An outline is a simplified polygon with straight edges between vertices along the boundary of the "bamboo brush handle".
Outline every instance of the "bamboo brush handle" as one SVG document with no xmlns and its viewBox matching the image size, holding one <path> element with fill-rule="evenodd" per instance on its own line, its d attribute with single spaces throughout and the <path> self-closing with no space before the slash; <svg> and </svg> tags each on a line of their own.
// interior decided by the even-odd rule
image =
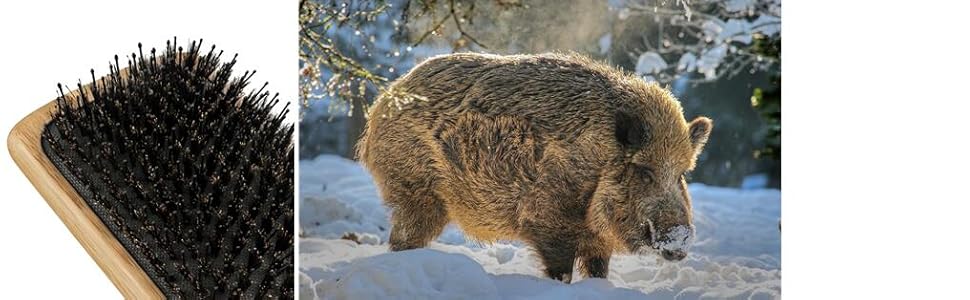
<svg viewBox="0 0 970 300">
<path fill-rule="evenodd" d="M 125 298 L 132 299 L 163 299 L 163 294 L 87 204 L 53 165 L 42 149 L 41 136 L 46 125 L 51 120 L 51 115 L 57 108 L 56 101 L 52 101 L 24 118 L 12 129 L 7 139 L 8 149 L 14 161 L 58 216 Z M 71 93 L 77 96 L 78 90 Z M 85 85 L 84 90 L 90 88 Z"/>
</svg>

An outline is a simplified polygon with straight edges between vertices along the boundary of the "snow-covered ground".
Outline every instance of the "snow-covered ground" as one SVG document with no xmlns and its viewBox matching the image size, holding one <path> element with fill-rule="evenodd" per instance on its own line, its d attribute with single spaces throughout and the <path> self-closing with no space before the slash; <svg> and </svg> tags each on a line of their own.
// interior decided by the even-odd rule
<svg viewBox="0 0 970 300">
<path fill-rule="evenodd" d="M 625 255 L 613 255 L 608 279 L 581 279 L 567 285 L 543 277 L 540 264 L 531 250 L 517 242 L 483 245 L 467 241 L 459 229 L 450 225 L 440 237 L 427 248 L 393 253 L 388 251 L 386 242 L 389 232 L 388 212 L 382 204 L 369 174 L 358 163 L 336 156 L 322 155 L 314 159 L 300 161 L 300 295 L 303 299 L 653 299 L 777 299 L 781 294 L 780 251 L 780 190 L 757 188 L 757 184 L 747 184 L 745 189 L 720 188 L 698 184 L 690 184 L 698 237 L 687 259 L 677 263 L 666 262 L 656 257 Z M 347 233 L 356 233 L 358 242 L 340 238 Z"/>
</svg>

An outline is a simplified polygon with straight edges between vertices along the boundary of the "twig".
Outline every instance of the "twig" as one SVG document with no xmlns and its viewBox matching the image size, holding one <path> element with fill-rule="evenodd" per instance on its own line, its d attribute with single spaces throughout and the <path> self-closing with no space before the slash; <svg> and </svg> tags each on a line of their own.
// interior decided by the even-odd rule
<svg viewBox="0 0 970 300">
<path fill-rule="evenodd" d="M 473 37 L 465 32 L 460 23 L 461 23 L 456 12 L 454 2 L 455 4 L 455 0 L 449 0 L 449 6 L 450 14 L 454 21 L 456 28 L 460 33 L 462 37 L 466 38 L 471 41 L 475 44 L 484 49 L 489 49 L 485 45 L 481 43 Z"/>
<path fill-rule="evenodd" d="M 441 28 L 446 21 L 451 17 L 451 13 L 448 13 L 450 14 L 446 16 L 436 23 L 431 30 L 426 31 L 415 43 L 413 43 L 412 47 L 415 47 L 422 43 L 429 35 Z"/>
</svg>

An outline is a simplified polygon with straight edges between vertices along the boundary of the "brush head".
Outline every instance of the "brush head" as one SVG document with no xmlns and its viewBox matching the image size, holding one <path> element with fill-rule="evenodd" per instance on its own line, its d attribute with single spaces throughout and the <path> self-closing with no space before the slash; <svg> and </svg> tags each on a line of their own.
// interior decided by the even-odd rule
<svg viewBox="0 0 970 300">
<path fill-rule="evenodd" d="M 165 295 L 172 298 L 293 298 L 293 125 L 285 122 L 286 108 L 279 113 L 272 112 L 279 99 L 263 90 L 244 92 L 253 72 L 231 79 L 235 56 L 229 63 L 220 63 L 221 51 L 200 52 L 200 41 L 183 50 L 172 41 L 161 54 L 152 49 L 147 57 L 140 46 L 137 54 L 132 54 L 125 70 L 120 69 L 117 55 L 108 75 L 75 93 L 58 97 L 58 107 L 42 136 L 43 151 Z"/>
</svg>

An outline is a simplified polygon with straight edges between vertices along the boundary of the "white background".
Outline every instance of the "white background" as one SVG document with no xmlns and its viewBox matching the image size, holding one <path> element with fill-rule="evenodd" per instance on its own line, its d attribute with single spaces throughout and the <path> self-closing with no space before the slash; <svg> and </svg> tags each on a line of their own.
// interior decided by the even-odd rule
<svg viewBox="0 0 970 300">
<path fill-rule="evenodd" d="M 231 58 L 233 53 L 240 53 L 235 71 L 258 70 L 251 84 L 257 88 L 268 80 L 270 91 L 279 92 L 282 101 L 292 101 L 291 108 L 297 106 L 298 59 L 298 42 L 297 1 L 3 1 L 0 7 L 0 86 L 3 95 L 0 106 L 0 134 L 5 146 L 7 133 L 20 119 L 56 97 L 56 83 L 75 85 L 79 79 L 90 81 L 89 69 L 94 68 L 98 78 L 108 72 L 108 64 L 116 53 L 122 56 L 135 52 L 140 41 L 147 48 L 164 48 L 165 42 L 177 36 L 180 44 L 185 45 L 191 39 L 204 39 L 204 43 L 226 51 L 223 58 Z M 122 297 L 14 164 L 4 146 L 0 159 L 0 245 L 0 298 L 55 298 L 112 299 Z"/>
<path fill-rule="evenodd" d="M 970 151 L 968 146 L 970 110 L 968 43 L 968 8 L 965 2 L 948 1 L 787 1 L 783 7 L 783 58 L 782 277 L 784 299 L 966 299 L 968 286 L 966 272 L 970 267 Z"/>
</svg>

